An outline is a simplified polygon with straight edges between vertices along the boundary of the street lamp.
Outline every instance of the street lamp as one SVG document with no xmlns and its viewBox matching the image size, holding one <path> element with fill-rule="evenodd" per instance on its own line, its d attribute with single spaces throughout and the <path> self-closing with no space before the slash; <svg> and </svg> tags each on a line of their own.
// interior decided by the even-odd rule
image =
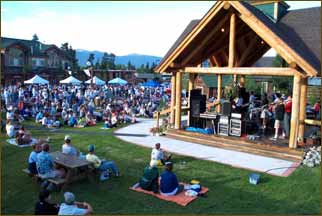
<svg viewBox="0 0 322 216">
<path fill-rule="evenodd" d="M 90 83 L 92 89 L 93 87 L 93 70 L 92 63 L 89 61 L 88 60 L 86 64 L 87 64 L 88 67 L 89 65 L 89 69 L 91 78 L 91 82 Z"/>
</svg>

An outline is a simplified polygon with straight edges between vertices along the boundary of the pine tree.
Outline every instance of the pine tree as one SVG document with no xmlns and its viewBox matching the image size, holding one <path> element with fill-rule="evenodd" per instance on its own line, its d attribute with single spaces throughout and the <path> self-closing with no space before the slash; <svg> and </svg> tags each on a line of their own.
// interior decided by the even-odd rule
<svg viewBox="0 0 322 216">
<path fill-rule="evenodd" d="M 39 38 L 36 33 L 35 33 L 32 38 L 32 41 L 39 41 Z"/>
</svg>

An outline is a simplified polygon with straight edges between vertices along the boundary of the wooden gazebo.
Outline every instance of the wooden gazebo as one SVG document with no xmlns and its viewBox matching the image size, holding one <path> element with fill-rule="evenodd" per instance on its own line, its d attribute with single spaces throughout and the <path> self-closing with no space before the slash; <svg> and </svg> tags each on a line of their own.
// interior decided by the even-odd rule
<svg viewBox="0 0 322 216">
<path fill-rule="evenodd" d="M 181 114 L 182 110 L 181 103 L 182 77 L 183 73 L 190 73 L 189 80 L 188 91 L 194 88 L 193 86 L 195 74 L 216 74 L 218 78 L 218 93 L 217 98 L 221 100 L 222 79 L 222 75 L 232 75 L 235 82 L 239 82 L 242 87 L 245 82 L 245 76 L 293 76 L 293 105 L 291 117 L 291 127 L 289 141 L 289 148 L 297 148 L 297 138 L 304 136 L 305 117 L 306 111 L 307 78 L 310 77 L 320 76 L 321 72 L 320 67 L 320 59 L 313 54 L 308 47 L 304 45 L 295 33 L 289 29 L 283 29 L 279 23 L 272 20 L 254 6 L 247 2 L 239 1 L 217 1 L 214 5 L 201 20 L 193 20 L 188 26 L 159 64 L 155 71 L 159 73 L 172 72 L 171 119 L 175 129 L 180 129 L 181 125 Z M 275 67 L 251 67 L 257 61 L 267 52 L 271 47 L 287 62 L 289 66 L 285 68 Z M 211 66 L 206 68 L 201 66 L 205 60 L 210 60 Z"/>
</svg>

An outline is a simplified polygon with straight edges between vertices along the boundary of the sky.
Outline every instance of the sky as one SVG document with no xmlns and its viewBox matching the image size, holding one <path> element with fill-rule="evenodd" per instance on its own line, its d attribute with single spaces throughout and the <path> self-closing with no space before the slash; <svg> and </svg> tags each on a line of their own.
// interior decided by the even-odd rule
<svg viewBox="0 0 322 216">
<path fill-rule="evenodd" d="M 65 2 L 51 1 L 39 2 L 41 1 L 15 2 L 1 1 L 1 36 L 23 39 L 31 39 L 33 34 L 37 34 L 40 41 L 49 44 L 55 44 L 60 47 L 61 43 L 68 42 L 75 49 L 95 50 L 107 52 L 112 52 L 117 55 L 125 55 L 133 53 L 152 55 L 161 57 L 165 55 L 168 50 L 179 36 L 191 20 L 196 19 L 201 19 L 213 5 L 215 1 L 152 1 L 144 1 L 138 2 L 120 1 L 116 2 L 110 1 L 97 1 Z M 320 1 L 285 1 L 291 6 L 290 9 L 295 9 L 322 6 Z"/>
</svg>

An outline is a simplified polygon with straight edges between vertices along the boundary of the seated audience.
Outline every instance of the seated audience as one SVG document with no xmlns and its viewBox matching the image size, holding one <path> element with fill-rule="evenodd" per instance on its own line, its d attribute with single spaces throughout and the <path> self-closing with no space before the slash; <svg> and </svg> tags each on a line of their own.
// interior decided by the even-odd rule
<svg viewBox="0 0 322 216">
<path fill-rule="evenodd" d="M 11 120 L 7 120 L 6 128 L 7 136 L 11 138 L 15 137 L 16 133 L 14 125 Z"/>
<path fill-rule="evenodd" d="M 49 153 L 50 148 L 49 144 L 46 143 L 42 145 L 42 150 L 37 156 L 37 162 L 36 162 L 39 174 L 42 175 L 43 178 L 50 178 L 61 177 L 61 178 L 65 176 L 65 170 L 63 169 L 56 169 L 55 166 L 54 162 L 52 158 Z"/>
<path fill-rule="evenodd" d="M 115 176 L 119 177 L 119 172 L 114 162 L 112 161 L 108 161 L 99 159 L 99 157 L 94 154 L 95 146 L 93 145 L 89 145 L 88 148 L 88 153 L 86 156 L 86 160 L 93 163 L 95 168 L 96 168 L 102 172 L 102 175 L 106 175 L 106 172 L 110 169 L 111 169 Z"/>
<path fill-rule="evenodd" d="M 62 146 L 62 153 L 73 156 L 77 156 L 79 155 L 79 151 L 71 144 L 71 137 L 68 135 L 66 135 L 64 140 L 65 142 Z"/>
<path fill-rule="evenodd" d="M 35 215 L 57 215 L 59 210 L 59 205 L 54 203 L 52 203 L 50 202 L 51 198 L 50 192 L 48 190 L 44 190 L 39 193 L 39 200 L 36 204 L 35 207 Z"/>
<path fill-rule="evenodd" d="M 75 201 L 75 197 L 73 193 L 69 192 L 65 192 L 64 195 L 65 203 L 62 203 L 60 206 L 59 210 L 58 215 L 87 215 L 93 213 L 93 209 L 90 204 L 89 204 L 85 202 L 79 202 Z"/>
<path fill-rule="evenodd" d="M 28 160 L 28 169 L 31 174 L 36 175 L 38 174 L 37 165 L 37 157 L 38 153 L 40 153 L 42 149 L 41 150 L 41 145 L 39 144 L 37 144 L 33 146 L 33 150 L 30 154 Z"/>
<path fill-rule="evenodd" d="M 172 155 L 166 156 L 165 152 L 160 148 L 160 143 L 156 143 L 154 148 L 151 153 L 151 160 L 156 160 L 158 163 L 158 165 L 165 164 L 165 162 L 170 160 Z"/>
<path fill-rule="evenodd" d="M 43 117 L 43 112 L 41 111 L 39 112 L 38 112 L 35 118 L 35 122 L 37 123 L 41 123 L 44 116 Z"/>
<path fill-rule="evenodd" d="M 171 196 L 175 195 L 179 193 L 183 190 L 183 185 L 180 185 L 175 174 L 172 172 L 173 168 L 173 166 L 172 162 L 166 162 L 165 164 L 166 166 L 165 171 L 161 174 L 160 187 L 160 191 L 161 195 L 167 196 Z"/>
<path fill-rule="evenodd" d="M 25 130 L 23 126 L 18 130 L 18 132 L 16 134 L 16 143 L 19 145 L 29 144 L 32 140 L 31 134 L 30 132 Z"/>
<path fill-rule="evenodd" d="M 154 159 L 150 162 L 150 166 L 144 168 L 144 173 L 139 182 L 140 187 L 145 190 L 152 191 L 155 193 L 158 193 L 158 190 L 159 186 L 158 181 L 159 173 L 157 167 L 157 163 Z"/>
</svg>

